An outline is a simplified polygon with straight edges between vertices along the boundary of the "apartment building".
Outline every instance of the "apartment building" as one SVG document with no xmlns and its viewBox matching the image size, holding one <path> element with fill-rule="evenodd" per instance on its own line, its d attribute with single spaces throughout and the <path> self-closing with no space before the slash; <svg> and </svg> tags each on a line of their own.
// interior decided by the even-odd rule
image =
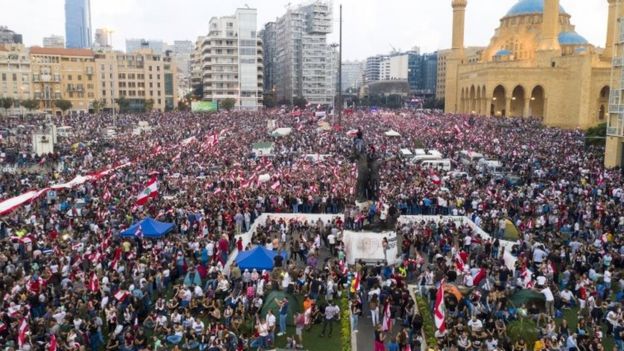
<svg viewBox="0 0 624 351">
<path fill-rule="evenodd" d="M 0 45 L 0 97 L 10 97 L 17 101 L 14 108 L 7 112 L 11 113 L 17 113 L 19 106 L 18 100 L 31 99 L 31 73 L 29 51 L 22 44 L 13 44 L 11 45 Z"/>
</svg>

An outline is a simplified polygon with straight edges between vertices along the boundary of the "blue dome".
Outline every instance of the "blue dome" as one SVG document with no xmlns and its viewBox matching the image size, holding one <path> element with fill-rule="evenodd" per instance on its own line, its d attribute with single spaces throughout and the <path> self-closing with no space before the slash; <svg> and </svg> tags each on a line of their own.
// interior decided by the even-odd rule
<svg viewBox="0 0 624 351">
<path fill-rule="evenodd" d="M 529 14 L 539 14 L 543 13 L 544 9 L 544 0 L 519 0 L 519 2 L 514 5 L 507 13 L 506 16 L 515 16 Z M 561 14 L 562 13 L 566 13 L 564 9 L 560 6 L 559 10 Z"/>
<path fill-rule="evenodd" d="M 512 53 L 508 50 L 504 49 L 502 50 L 498 50 L 500 51 L 496 52 L 495 56 L 510 56 L 511 54 Z"/>
<path fill-rule="evenodd" d="M 575 32 L 561 32 L 558 37 L 559 43 L 562 45 L 584 45 L 588 44 L 588 41 L 583 37 L 577 33 Z"/>
</svg>

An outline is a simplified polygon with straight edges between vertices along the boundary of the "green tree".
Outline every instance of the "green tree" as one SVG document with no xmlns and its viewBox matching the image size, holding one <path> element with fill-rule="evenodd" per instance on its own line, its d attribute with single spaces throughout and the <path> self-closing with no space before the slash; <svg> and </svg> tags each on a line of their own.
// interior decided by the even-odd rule
<svg viewBox="0 0 624 351">
<path fill-rule="evenodd" d="M 295 106 L 301 108 L 299 109 L 304 109 L 307 105 L 308 104 L 307 100 L 303 97 L 295 97 L 293 100 L 294 107 Z"/>
<path fill-rule="evenodd" d="M 61 100 L 57 100 L 54 102 L 55 106 L 61 110 L 63 114 L 63 116 L 66 112 L 67 111 L 73 107 L 72 103 L 68 100 L 60 99 Z"/>
<path fill-rule="evenodd" d="M 92 107 L 95 113 L 98 113 L 105 107 L 106 103 L 104 99 L 99 99 L 101 100 L 93 100 L 91 104 L 92 104 Z"/>
<path fill-rule="evenodd" d="M 604 146 L 606 141 L 606 135 L 607 123 L 602 123 L 594 127 L 588 129 L 586 133 L 586 145 Z"/>
<path fill-rule="evenodd" d="M 154 105 L 154 100 L 152 99 L 147 99 L 144 104 L 144 108 L 146 112 L 150 112 L 153 109 Z"/>
<path fill-rule="evenodd" d="M 219 107 L 226 110 L 227 111 L 229 111 L 234 108 L 236 104 L 236 100 L 232 98 L 228 98 L 221 100 L 219 103 Z"/>
<path fill-rule="evenodd" d="M 39 108 L 40 107 L 40 103 L 39 100 L 33 99 L 25 99 L 27 100 L 22 100 L 20 104 L 30 112 L 31 111 Z"/>
<path fill-rule="evenodd" d="M 12 107 L 13 106 L 15 101 L 13 98 L 9 97 L 2 97 L 4 98 L 0 98 L 0 103 L 1 107 L 5 110 L 5 115 L 8 114 L 8 109 Z"/>
<path fill-rule="evenodd" d="M 267 93 L 269 94 L 264 94 L 263 101 L 263 105 L 267 108 L 274 108 L 276 105 L 275 95 L 272 93 Z"/>
<path fill-rule="evenodd" d="M 123 96 L 117 99 L 116 100 L 117 105 L 118 103 L 120 113 L 121 112 L 127 112 L 129 108 L 130 104 L 130 102 Z"/>
</svg>

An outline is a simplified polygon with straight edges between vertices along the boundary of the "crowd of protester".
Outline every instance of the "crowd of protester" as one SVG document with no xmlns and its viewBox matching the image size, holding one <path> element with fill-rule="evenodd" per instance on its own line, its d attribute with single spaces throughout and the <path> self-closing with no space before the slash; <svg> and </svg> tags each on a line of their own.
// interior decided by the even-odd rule
<svg viewBox="0 0 624 351">
<path fill-rule="evenodd" d="M 369 341 L 379 350 L 417 350 L 422 342 L 423 311 L 418 311 L 406 284 L 414 283 L 433 305 L 439 284 L 447 286 L 446 327 L 436 333 L 439 350 L 601 350 L 606 342 L 623 351 L 623 248 L 621 234 L 624 224 L 622 175 L 602 167 L 602 149 L 585 144 L 583 131 L 548 128 L 533 120 L 479 118 L 407 111 L 380 112 L 357 111 L 345 118 L 342 128 L 320 128 L 317 117 L 297 117 L 276 110 L 261 112 L 224 112 L 211 115 L 175 112 L 112 116 L 103 114 L 53 118 L 56 125 L 72 125 L 72 135 L 58 139 L 54 154 L 34 156 L 22 131 L 5 119 L 2 127 L 18 131 L 0 141 L 14 155 L 3 159 L 3 166 L 18 163 L 22 171 L 0 173 L 0 196 L 2 200 L 116 166 L 130 164 L 98 180 L 52 192 L 4 215 L 0 224 L 0 344 L 9 350 L 25 349 L 102 350 L 182 349 L 219 350 L 268 349 L 282 338 L 293 349 L 318 336 L 308 331 L 316 323 L 325 337 L 335 332 L 340 314 L 339 296 L 349 296 L 353 330 L 370 318 L 375 330 Z M 341 236 L 343 230 L 360 230 L 374 222 L 386 222 L 399 215 L 448 215 L 466 216 L 492 237 L 485 239 L 467 225 L 445 220 L 396 224 L 402 258 L 399 265 L 357 263 L 347 268 Z M 351 130 L 359 128 L 382 161 L 379 199 L 365 208 L 355 206 L 355 168 L 351 161 Z M 257 245 L 287 253 L 271 272 L 241 270 L 227 261 L 231 253 Z M 261 224 L 246 248 L 235 236 L 248 230 L 262 213 L 344 213 L 329 223 L 269 222 Z M 175 231 L 157 240 L 119 237 L 118 233 L 146 216 L 175 224 Z M 424 168 L 399 153 L 405 149 L 436 149 L 452 161 L 455 173 Z M 490 173 L 459 160 L 461 150 L 476 151 L 503 163 L 503 175 Z M 524 317 L 533 320 L 537 341 L 515 337 L 507 326 Z M 151 177 L 159 180 L 158 196 L 140 207 L 135 200 Z M 273 290 L 291 292 L 298 300 L 278 299 L 275 309 L 262 309 Z M 251 144 L 263 141 L 275 143 L 271 157 L 254 157 Z M 510 223 L 520 234 L 512 248 L 503 253 L 502 240 Z M 292 127 L 292 135 L 272 137 L 266 127 L 270 118 L 280 127 Z M 515 305 L 513 295 L 527 288 L 542 296 Z M 152 130 L 133 134 L 139 121 L 147 121 Z M 116 136 L 106 135 L 105 128 L 115 125 Z M 400 131 L 401 137 L 386 137 L 387 130 Z M 35 131 L 48 121 L 33 121 Z M 575 328 L 567 324 L 572 310 Z M 294 335 L 285 325 L 295 325 Z M 352 281 L 361 279 L 356 290 Z"/>
</svg>

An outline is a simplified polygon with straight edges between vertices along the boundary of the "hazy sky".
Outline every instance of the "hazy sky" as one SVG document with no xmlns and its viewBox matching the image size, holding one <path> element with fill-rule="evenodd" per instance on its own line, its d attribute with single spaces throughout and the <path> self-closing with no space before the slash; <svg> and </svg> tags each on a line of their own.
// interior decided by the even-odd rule
<svg viewBox="0 0 624 351">
<path fill-rule="evenodd" d="M 386 53 L 394 47 L 403 51 L 418 45 L 424 53 L 450 47 L 452 10 L 450 6 L 451 0 L 342 0 L 344 21 L 343 34 L 345 59 L 361 59 L 379 53 Z M 147 38 L 162 39 L 169 42 L 176 40 L 195 40 L 197 36 L 207 33 L 209 19 L 214 16 L 232 15 L 237 7 L 251 6 L 258 9 L 258 28 L 282 15 L 288 3 L 299 4 L 299 0 L 91 0 L 93 28 L 106 27 L 114 29 L 113 39 L 115 48 L 125 50 L 125 38 Z M 64 35 L 64 0 L 0 0 L 0 24 L 24 35 L 25 45 L 41 45 L 43 37 L 53 34 Z M 466 23 L 466 45 L 487 45 L 500 19 L 517 0 L 469 0 Z M 578 32 L 595 45 L 604 46 L 608 5 L 606 0 L 561 0 L 561 4 L 570 14 Z M 334 32 L 330 37 L 333 42 L 338 42 L 338 5 L 342 2 L 334 0 Z"/>
</svg>

